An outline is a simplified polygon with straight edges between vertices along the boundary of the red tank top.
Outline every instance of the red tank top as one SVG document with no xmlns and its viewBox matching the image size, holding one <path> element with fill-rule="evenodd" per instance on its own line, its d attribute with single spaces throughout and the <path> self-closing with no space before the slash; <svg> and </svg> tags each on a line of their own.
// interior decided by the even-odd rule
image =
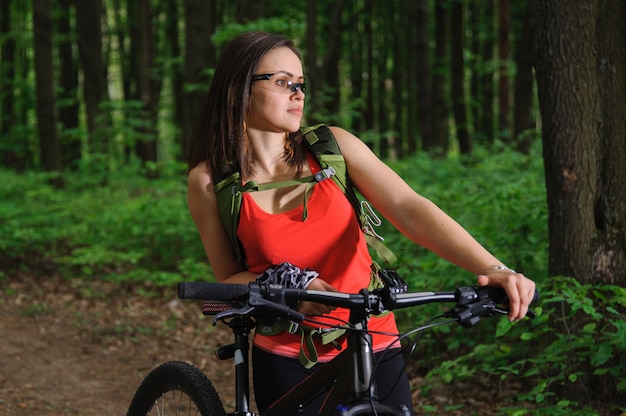
<svg viewBox="0 0 626 416">
<path fill-rule="evenodd" d="M 315 184 L 307 203 L 308 217 L 303 222 L 303 206 L 278 214 L 270 214 L 259 207 L 249 193 L 244 193 L 237 235 L 242 243 L 250 271 L 260 274 L 273 265 L 287 261 L 303 269 L 307 268 L 317 271 L 320 277 L 341 292 L 356 293 L 369 286 L 372 260 L 364 237 L 351 204 L 341 190 L 331 178 Z M 284 356 L 299 357 L 301 336 L 284 332 L 279 335 L 271 336 L 254 335 L 254 343 L 259 347 Z M 397 333 L 397 327 L 392 313 L 370 319 L 369 328 L 374 331 Z M 320 362 L 328 361 L 340 351 L 331 345 L 316 345 Z M 395 338 L 374 333 L 374 350 L 378 351 L 388 346 Z M 338 308 L 329 315 L 347 322 L 349 310 Z M 313 156 L 309 154 L 309 163 L 314 173 L 320 170 Z M 315 316 L 315 320 L 337 325 L 337 320 Z M 345 339 L 341 339 L 342 345 L 345 349 Z"/>
</svg>

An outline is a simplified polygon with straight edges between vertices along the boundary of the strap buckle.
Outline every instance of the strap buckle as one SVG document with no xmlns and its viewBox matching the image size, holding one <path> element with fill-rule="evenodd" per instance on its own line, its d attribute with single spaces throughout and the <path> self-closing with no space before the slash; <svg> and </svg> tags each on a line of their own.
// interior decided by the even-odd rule
<svg viewBox="0 0 626 416">
<path fill-rule="evenodd" d="M 315 181 L 320 182 L 333 176 L 336 175 L 336 172 L 332 166 L 323 169 L 316 173 L 315 173 L 314 177 Z"/>
</svg>

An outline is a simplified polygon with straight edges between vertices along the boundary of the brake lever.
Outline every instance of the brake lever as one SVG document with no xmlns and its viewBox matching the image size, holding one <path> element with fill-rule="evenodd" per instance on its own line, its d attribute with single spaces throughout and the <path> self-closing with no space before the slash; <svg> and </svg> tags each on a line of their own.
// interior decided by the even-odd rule
<svg viewBox="0 0 626 416">
<path fill-rule="evenodd" d="M 254 310 L 256 308 L 247 304 L 241 308 L 235 308 L 219 312 L 214 315 L 213 323 L 214 327 L 221 319 L 222 321 L 231 317 L 242 316 L 249 316 Z"/>
</svg>

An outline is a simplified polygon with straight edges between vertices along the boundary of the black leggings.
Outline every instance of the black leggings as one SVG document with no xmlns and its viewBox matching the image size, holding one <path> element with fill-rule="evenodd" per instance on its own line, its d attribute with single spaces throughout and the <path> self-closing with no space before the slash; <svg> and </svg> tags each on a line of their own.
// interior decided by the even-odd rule
<svg viewBox="0 0 626 416">
<path fill-rule="evenodd" d="M 308 370 L 300 364 L 299 359 L 285 357 L 270 353 L 257 347 L 252 347 L 253 380 L 255 396 L 258 410 L 261 414 L 273 403 L 306 377 L 319 368 L 323 363 L 317 364 Z M 398 403 L 404 403 L 412 410 L 411 392 L 404 366 L 404 360 L 398 349 L 386 352 L 381 362 L 377 366 L 375 376 L 378 389 L 378 397 L 381 402 L 395 407 Z M 295 416 L 311 416 L 318 415 L 318 411 L 328 391 L 324 391 L 311 398 Z M 381 357 L 382 353 L 375 354 L 377 359 Z"/>
</svg>

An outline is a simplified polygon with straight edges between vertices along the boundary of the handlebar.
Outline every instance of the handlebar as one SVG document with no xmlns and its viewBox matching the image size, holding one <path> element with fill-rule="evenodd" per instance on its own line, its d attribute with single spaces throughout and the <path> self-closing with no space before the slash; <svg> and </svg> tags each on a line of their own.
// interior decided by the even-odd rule
<svg viewBox="0 0 626 416">
<path fill-rule="evenodd" d="M 288 289 L 280 285 L 261 284 L 254 282 L 247 284 L 237 284 L 194 282 L 180 282 L 178 286 L 178 296 L 182 299 L 221 301 L 231 304 L 232 308 L 216 313 L 215 321 L 231 316 L 242 315 L 254 316 L 270 314 L 297 322 L 303 322 L 305 315 L 288 306 L 298 301 L 309 301 L 347 309 L 365 314 L 378 315 L 384 312 L 425 304 L 439 302 L 456 303 L 455 307 L 444 314 L 444 316 L 455 320 L 464 327 L 473 326 L 483 317 L 499 314 L 508 314 L 507 310 L 497 306 L 507 304 L 508 300 L 504 290 L 487 286 L 460 287 L 453 291 L 433 292 L 406 292 L 400 293 L 387 287 L 371 290 L 362 289 L 358 294 L 300 289 Z M 536 292 L 532 303 L 537 303 L 540 294 Z M 530 309 L 526 316 L 534 318 L 535 314 Z"/>
</svg>

